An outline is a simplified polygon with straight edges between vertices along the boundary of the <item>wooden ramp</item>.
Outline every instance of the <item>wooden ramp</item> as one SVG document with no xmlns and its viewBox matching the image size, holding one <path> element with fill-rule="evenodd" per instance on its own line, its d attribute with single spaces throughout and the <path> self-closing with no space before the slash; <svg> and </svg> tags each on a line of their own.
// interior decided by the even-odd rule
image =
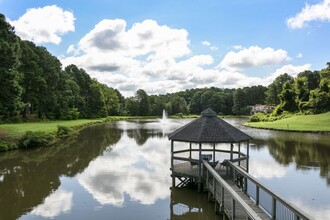
<svg viewBox="0 0 330 220">
<path fill-rule="evenodd" d="M 298 208 L 282 199 L 252 177 L 244 170 L 230 162 L 225 165 L 223 164 L 219 164 L 213 168 L 207 161 L 203 160 L 201 164 L 197 165 L 193 165 L 189 162 L 178 163 L 173 166 L 172 173 L 172 177 L 179 179 L 180 183 L 176 185 L 174 180 L 174 186 L 182 186 L 189 180 L 203 185 L 204 190 L 208 190 L 208 198 L 215 203 L 215 212 L 225 214 L 228 218 L 237 220 L 242 219 L 300 219 L 311 219 L 308 215 L 304 213 Z M 263 194 L 267 193 L 270 200 L 271 208 L 259 202 L 259 193 L 261 190 Z M 247 188 L 248 180 L 251 188 L 251 186 L 255 187 L 255 195 L 247 192 Z"/>
</svg>

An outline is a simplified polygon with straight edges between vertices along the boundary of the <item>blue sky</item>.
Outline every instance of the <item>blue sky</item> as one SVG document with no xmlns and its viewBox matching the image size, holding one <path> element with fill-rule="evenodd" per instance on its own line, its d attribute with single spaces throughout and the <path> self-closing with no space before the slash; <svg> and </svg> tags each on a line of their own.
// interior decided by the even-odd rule
<svg viewBox="0 0 330 220">
<path fill-rule="evenodd" d="M 293 76 L 306 69 L 319 70 L 325 67 L 330 60 L 330 51 L 328 40 L 330 36 L 330 0 L 297 0 L 293 1 L 277 0 L 234 0 L 230 1 L 210 0 L 174 0 L 160 1 L 142 0 L 138 1 L 126 0 L 100 0 L 96 1 L 80 0 L 0 0 L 0 11 L 16 29 L 16 33 L 24 39 L 32 40 L 38 45 L 44 46 L 62 61 L 63 66 L 73 63 L 84 69 L 94 78 L 110 86 L 118 89 L 126 96 L 132 95 L 137 90 L 141 88 L 152 94 L 171 92 L 192 88 L 213 86 L 225 88 L 234 88 L 261 84 L 266 86 L 279 75 L 285 72 Z"/>
</svg>

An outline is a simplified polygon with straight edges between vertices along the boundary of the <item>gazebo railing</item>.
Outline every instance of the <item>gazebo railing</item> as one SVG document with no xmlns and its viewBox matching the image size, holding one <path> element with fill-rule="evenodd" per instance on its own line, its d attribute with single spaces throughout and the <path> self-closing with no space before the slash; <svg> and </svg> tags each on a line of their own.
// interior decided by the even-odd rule
<svg viewBox="0 0 330 220">
<path fill-rule="evenodd" d="M 254 202 L 258 206 L 265 210 L 271 218 L 275 220 L 280 219 L 297 220 L 305 219 L 307 220 L 312 218 L 307 214 L 297 207 L 291 204 L 284 199 L 277 195 L 271 190 L 265 186 L 259 181 L 246 172 L 240 167 L 236 165 L 233 161 L 227 161 L 228 170 L 227 176 L 233 180 Z"/>
<path fill-rule="evenodd" d="M 224 213 L 232 219 L 243 219 L 262 220 L 253 209 L 232 189 L 220 176 L 208 163 L 208 162 L 204 160 L 203 165 L 206 169 L 206 184 L 210 193 L 211 193 L 219 206 L 217 211 Z"/>
</svg>

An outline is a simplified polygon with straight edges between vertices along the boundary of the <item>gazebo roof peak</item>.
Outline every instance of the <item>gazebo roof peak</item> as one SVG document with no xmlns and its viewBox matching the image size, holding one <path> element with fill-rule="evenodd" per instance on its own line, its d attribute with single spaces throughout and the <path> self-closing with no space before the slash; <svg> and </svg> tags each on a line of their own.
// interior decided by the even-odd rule
<svg viewBox="0 0 330 220">
<path fill-rule="evenodd" d="M 201 117 L 192 121 L 173 132 L 168 136 L 170 140 L 177 141 L 187 142 L 202 143 L 234 143 L 246 141 L 251 139 L 251 137 L 230 124 L 220 118 L 218 118 L 216 113 L 212 109 L 208 108 L 201 113 Z"/>
<path fill-rule="evenodd" d="M 210 108 L 208 108 L 202 112 L 201 115 L 203 117 L 216 117 L 217 115 L 217 113 Z"/>
</svg>

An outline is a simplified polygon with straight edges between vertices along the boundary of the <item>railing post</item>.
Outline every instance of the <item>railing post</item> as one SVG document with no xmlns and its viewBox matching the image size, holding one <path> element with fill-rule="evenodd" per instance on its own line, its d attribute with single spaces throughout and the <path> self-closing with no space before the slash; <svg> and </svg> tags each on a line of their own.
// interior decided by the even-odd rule
<svg viewBox="0 0 330 220">
<path fill-rule="evenodd" d="M 225 187 L 221 186 L 221 205 L 220 210 L 221 208 L 221 213 L 224 213 L 224 201 L 225 203 L 224 198 L 224 188 Z"/>
<path fill-rule="evenodd" d="M 235 201 L 236 200 L 232 199 L 232 219 L 235 219 Z"/>
<path fill-rule="evenodd" d="M 245 176 L 244 179 L 244 191 L 246 195 L 247 193 L 247 186 L 248 188 L 247 180 L 248 180 Z"/>
<path fill-rule="evenodd" d="M 238 146 L 238 153 L 239 151 L 238 156 L 240 159 L 241 156 L 241 148 L 240 144 L 241 144 L 239 141 Z M 241 166 L 241 161 L 239 160 L 238 163 L 239 166 Z"/>
<path fill-rule="evenodd" d="M 255 199 L 256 203 L 257 207 L 259 204 L 259 193 L 260 189 L 258 185 L 256 185 L 256 201 Z"/>
<path fill-rule="evenodd" d="M 276 200 L 273 196 L 272 201 L 272 219 L 275 220 L 276 218 Z"/>
<path fill-rule="evenodd" d="M 172 179 L 172 186 L 174 189 L 175 185 L 175 176 L 173 175 L 174 169 L 174 158 L 173 160 L 174 154 L 174 142 L 175 141 L 171 140 L 171 163 Z"/>
<path fill-rule="evenodd" d="M 214 176 L 213 179 L 213 196 L 216 200 L 216 182 Z"/>
</svg>

